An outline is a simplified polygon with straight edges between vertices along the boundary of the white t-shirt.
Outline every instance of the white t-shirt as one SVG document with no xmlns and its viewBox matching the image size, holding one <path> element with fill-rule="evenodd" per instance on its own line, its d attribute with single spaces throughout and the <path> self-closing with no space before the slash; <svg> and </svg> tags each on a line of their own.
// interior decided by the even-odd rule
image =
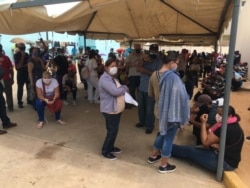
<svg viewBox="0 0 250 188">
<path fill-rule="evenodd" d="M 59 85 L 58 82 L 55 78 L 51 78 L 51 83 L 48 85 L 44 85 L 45 87 L 45 95 L 46 97 L 51 96 L 55 95 L 54 94 L 55 87 L 56 89 Z M 36 87 L 41 88 L 43 92 L 43 86 L 42 79 L 38 79 L 40 80 L 37 80 L 36 85 Z"/>
<path fill-rule="evenodd" d="M 96 60 L 92 58 L 93 59 L 88 59 L 86 63 L 86 65 L 89 69 L 90 73 L 90 76 L 98 76 L 97 71 L 93 69 L 97 68 L 97 64 Z"/>
</svg>

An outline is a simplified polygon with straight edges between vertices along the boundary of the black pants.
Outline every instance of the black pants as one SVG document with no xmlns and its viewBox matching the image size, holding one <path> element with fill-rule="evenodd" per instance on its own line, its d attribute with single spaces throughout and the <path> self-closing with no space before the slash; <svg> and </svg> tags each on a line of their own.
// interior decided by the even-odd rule
<svg viewBox="0 0 250 188">
<path fill-rule="evenodd" d="M 17 70 L 17 84 L 18 86 L 17 91 L 17 95 L 18 105 L 22 105 L 23 103 L 22 99 L 23 97 L 23 87 L 25 83 L 27 94 L 27 103 L 29 102 L 28 99 L 28 87 L 29 83 L 28 72 L 27 70 Z"/>
<path fill-rule="evenodd" d="M 0 118 L 2 122 L 2 125 L 5 126 L 9 124 L 10 122 L 10 120 L 8 116 L 7 115 L 6 108 L 5 103 L 6 105 L 5 100 L 3 94 L 3 87 L 1 83 L 0 84 Z"/>
<path fill-rule="evenodd" d="M 103 113 L 105 119 L 107 132 L 105 140 L 102 147 L 102 154 L 104 154 L 104 155 L 109 153 L 113 150 L 115 146 L 114 146 L 116 139 L 118 133 L 120 120 L 121 114 L 122 113 L 116 114 L 111 114 Z"/>
</svg>

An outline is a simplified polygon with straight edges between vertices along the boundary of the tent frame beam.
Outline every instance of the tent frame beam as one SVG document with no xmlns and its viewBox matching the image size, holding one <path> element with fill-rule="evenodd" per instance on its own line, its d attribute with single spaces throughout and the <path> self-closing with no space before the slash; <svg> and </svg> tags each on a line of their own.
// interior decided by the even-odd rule
<svg viewBox="0 0 250 188">
<path fill-rule="evenodd" d="M 86 0 L 34 0 L 36 1 L 32 1 L 20 2 L 13 3 L 10 5 L 10 9 L 17 9 L 30 7 L 34 7 L 47 5 L 60 4 L 64 3 L 68 3 L 84 1 Z"/>
<path fill-rule="evenodd" d="M 162 3 L 171 8 L 175 11 L 180 14 L 194 23 L 195 23 L 209 32 L 214 34 L 215 32 L 211 30 L 195 20 L 185 14 L 177 9 L 168 3 L 164 1 L 166 0 L 160 0 Z"/>
</svg>

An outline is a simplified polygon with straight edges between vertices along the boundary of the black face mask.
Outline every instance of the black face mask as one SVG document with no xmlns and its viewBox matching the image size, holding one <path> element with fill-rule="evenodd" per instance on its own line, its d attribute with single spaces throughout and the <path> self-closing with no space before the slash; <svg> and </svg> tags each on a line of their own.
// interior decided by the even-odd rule
<svg viewBox="0 0 250 188">
<path fill-rule="evenodd" d="M 26 48 L 24 47 L 19 47 L 19 50 L 24 51 L 25 51 Z"/>
<path fill-rule="evenodd" d="M 149 57 L 153 59 L 156 59 L 157 58 L 157 54 L 149 54 Z"/>
<path fill-rule="evenodd" d="M 141 49 L 136 49 L 135 51 L 138 55 L 141 51 Z"/>
</svg>

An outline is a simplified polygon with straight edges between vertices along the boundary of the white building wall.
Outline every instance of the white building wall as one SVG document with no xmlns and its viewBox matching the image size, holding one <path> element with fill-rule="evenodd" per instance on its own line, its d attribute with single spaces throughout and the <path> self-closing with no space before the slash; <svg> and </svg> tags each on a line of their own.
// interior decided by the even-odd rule
<svg viewBox="0 0 250 188">
<path fill-rule="evenodd" d="M 239 50 L 241 54 L 241 62 L 247 62 L 250 64 L 250 27 L 249 20 L 248 20 L 250 17 L 250 1 L 246 1 L 245 5 L 242 7 L 241 7 L 239 15 L 238 24 L 237 34 L 235 50 Z M 248 78 L 250 78 L 250 71 L 248 71 Z M 250 69 L 250 65 L 249 66 Z"/>
</svg>

